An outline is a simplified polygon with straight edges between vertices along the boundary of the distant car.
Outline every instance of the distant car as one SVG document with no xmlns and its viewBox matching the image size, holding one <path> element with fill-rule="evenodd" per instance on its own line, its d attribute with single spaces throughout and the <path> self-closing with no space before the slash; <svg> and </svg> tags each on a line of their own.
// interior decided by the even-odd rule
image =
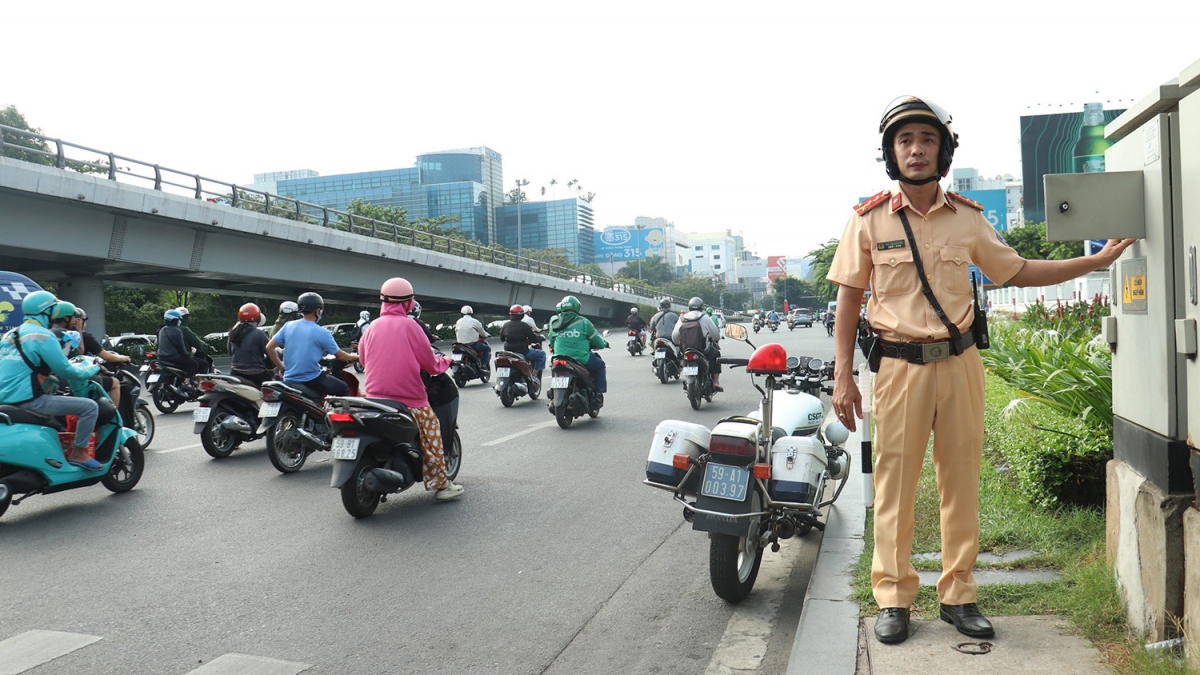
<svg viewBox="0 0 1200 675">
<path fill-rule="evenodd" d="M 112 350 L 117 347 L 124 352 L 135 353 L 142 356 L 147 351 L 152 351 L 156 344 L 157 336 L 149 334 L 124 334 L 105 338 L 101 346 L 108 350 Z"/>
<path fill-rule="evenodd" d="M 814 322 L 814 318 L 812 313 L 804 311 L 795 312 L 795 322 L 799 325 L 808 327 L 812 327 Z"/>
<path fill-rule="evenodd" d="M 349 336 L 354 330 L 357 324 L 354 322 L 347 322 L 343 323 L 336 323 L 323 326 L 332 334 L 336 337 L 343 335 Z"/>
<path fill-rule="evenodd" d="M 220 339 L 221 340 L 228 340 L 229 331 L 224 331 L 222 332 L 217 332 L 211 333 L 204 335 L 202 339 L 207 342 Z"/>
</svg>

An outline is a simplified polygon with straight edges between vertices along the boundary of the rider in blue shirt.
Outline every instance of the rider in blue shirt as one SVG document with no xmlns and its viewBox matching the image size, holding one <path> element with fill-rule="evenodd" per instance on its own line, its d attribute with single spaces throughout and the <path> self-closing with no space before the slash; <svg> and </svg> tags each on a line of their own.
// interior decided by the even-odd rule
<svg viewBox="0 0 1200 675">
<path fill-rule="evenodd" d="M 359 357 L 341 350 L 330 332 L 318 325 L 323 311 L 323 298 L 315 292 L 301 294 L 297 302 L 302 319 L 284 324 L 266 346 L 266 354 L 278 368 L 284 371 L 284 382 L 304 385 L 322 395 L 344 396 L 349 394 L 349 387 L 343 380 L 321 373 L 320 361 L 325 355 L 332 354 L 342 361 L 355 362 Z M 285 351 L 284 358 L 281 362 L 276 347 L 283 347 Z"/>
</svg>

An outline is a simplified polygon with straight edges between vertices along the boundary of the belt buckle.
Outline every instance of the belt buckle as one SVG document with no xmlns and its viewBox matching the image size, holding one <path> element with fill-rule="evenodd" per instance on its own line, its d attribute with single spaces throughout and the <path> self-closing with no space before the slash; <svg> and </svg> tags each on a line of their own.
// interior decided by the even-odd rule
<svg viewBox="0 0 1200 675">
<path fill-rule="evenodd" d="M 934 343 L 925 343 L 921 345 L 922 349 L 922 363 L 928 363 L 948 359 L 950 355 L 949 342 L 936 342 Z"/>
</svg>

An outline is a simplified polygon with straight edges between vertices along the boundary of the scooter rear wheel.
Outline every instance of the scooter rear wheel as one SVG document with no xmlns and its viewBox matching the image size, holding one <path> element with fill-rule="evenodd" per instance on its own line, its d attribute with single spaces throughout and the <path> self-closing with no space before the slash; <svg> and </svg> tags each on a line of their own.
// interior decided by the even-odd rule
<svg viewBox="0 0 1200 675">
<path fill-rule="evenodd" d="M 278 422 L 268 430 L 266 437 L 267 441 L 268 456 L 273 466 L 279 471 L 284 474 L 294 473 L 302 468 L 306 461 L 308 452 L 295 437 L 294 431 L 300 427 L 298 415 L 291 410 L 282 414 Z"/>
<path fill-rule="evenodd" d="M 0 482 L 0 517 L 6 512 L 10 505 L 12 500 L 12 496 L 11 489 L 4 483 Z"/>
<path fill-rule="evenodd" d="M 230 456 L 235 449 L 240 445 L 240 440 L 231 433 L 220 428 L 221 424 L 233 414 L 224 406 L 218 405 L 218 407 L 212 410 L 208 421 L 201 432 L 201 442 L 205 451 L 213 458 L 224 458 Z"/>
<path fill-rule="evenodd" d="M 380 502 L 380 494 L 366 489 L 364 483 L 366 474 L 380 465 L 374 458 L 367 458 L 362 462 L 352 477 L 343 484 L 340 489 L 343 505 L 348 514 L 356 518 L 363 518 L 372 515 Z"/>
<path fill-rule="evenodd" d="M 173 397 L 169 391 L 164 387 L 160 387 L 151 392 L 152 402 L 159 411 L 164 414 L 171 414 L 178 408 L 182 401 Z"/>
<path fill-rule="evenodd" d="M 568 429 L 572 424 L 574 419 L 570 412 L 569 412 L 567 403 L 564 401 L 563 405 L 555 406 L 554 411 L 555 417 L 558 424 L 562 429 Z"/>
<path fill-rule="evenodd" d="M 443 448 L 444 454 L 445 469 L 448 480 L 452 481 L 456 479 L 461 467 L 462 461 L 462 447 L 461 440 L 457 431 L 455 431 L 452 437 L 451 443 Z"/>
<path fill-rule="evenodd" d="M 135 437 L 127 440 L 122 447 L 118 448 L 109 471 L 101 479 L 101 483 L 112 492 L 117 493 L 126 492 L 134 488 L 139 481 L 144 471 L 145 462 L 143 450 Z"/>
<path fill-rule="evenodd" d="M 509 386 L 507 384 L 500 390 L 500 398 L 502 405 L 506 408 L 511 407 L 515 400 L 515 398 L 512 393 Z"/>
<path fill-rule="evenodd" d="M 700 383 L 695 377 L 687 382 L 687 396 L 693 410 L 699 410 L 701 406 L 701 400 L 702 396 L 700 392 Z"/>
<path fill-rule="evenodd" d="M 662 384 L 667 384 L 669 377 L 667 373 L 667 366 L 665 361 L 660 361 L 656 369 L 656 373 L 658 378 Z"/>
</svg>

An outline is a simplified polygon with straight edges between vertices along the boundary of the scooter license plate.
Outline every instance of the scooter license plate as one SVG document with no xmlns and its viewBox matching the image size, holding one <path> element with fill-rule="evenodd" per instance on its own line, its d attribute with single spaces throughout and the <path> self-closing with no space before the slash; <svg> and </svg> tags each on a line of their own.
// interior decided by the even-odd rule
<svg viewBox="0 0 1200 675">
<path fill-rule="evenodd" d="M 664 351 L 656 351 L 655 353 L 655 357 L 660 359 L 666 357 L 666 352 Z"/>
<path fill-rule="evenodd" d="M 139 373 L 146 373 L 150 370 L 149 366 L 144 365 L 139 368 Z"/>
<path fill-rule="evenodd" d="M 496 368 L 496 378 L 506 378 L 511 376 L 511 368 Z"/>
<path fill-rule="evenodd" d="M 698 366 L 690 366 L 683 368 L 683 376 L 698 376 L 698 372 L 699 370 Z"/>
<path fill-rule="evenodd" d="M 552 377 L 550 387 L 553 389 L 564 389 L 568 387 L 569 383 L 569 377 Z"/>
<path fill-rule="evenodd" d="M 207 407 L 201 407 L 193 410 L 193 419 L 194 423 L 205 423 L 209 421 L 211 412 L 211 408 Z"/>
<path fill-rule="evenodd" d="M 335 437 L 332 442 L 331 451 L 332 459 L 349 460 L 356 460 L 361 440 L 360 438 L 346 437 Z"/>
<path fill-rule="evenodd" d="M 452 354 L 452 361 L 456 362 L 460 362 L 463 358 L 463 354 L 454 353 L 456 354 Z"/>
<path fill-rule="evenodd" d="M 271 403 L 264 403 L 260 409 L 259 417 L 264 418 L 270 418 L 278 415 L 282 404 L 278 402 L 273 402 Z"/>
<path fill-rule="evenodd" d="M 152 374 L 147 377 L 147 384 L 157 382 L 161 378 L 160 374 Z"/>
<path fill-rule="evenodd" d="M 725 465 L 709 462 L 706 468 L 701 490 L 702 495 L 734 501 L 744 501 L 748 487 L 750 471 L 744 468 Z"/>
</svg>

